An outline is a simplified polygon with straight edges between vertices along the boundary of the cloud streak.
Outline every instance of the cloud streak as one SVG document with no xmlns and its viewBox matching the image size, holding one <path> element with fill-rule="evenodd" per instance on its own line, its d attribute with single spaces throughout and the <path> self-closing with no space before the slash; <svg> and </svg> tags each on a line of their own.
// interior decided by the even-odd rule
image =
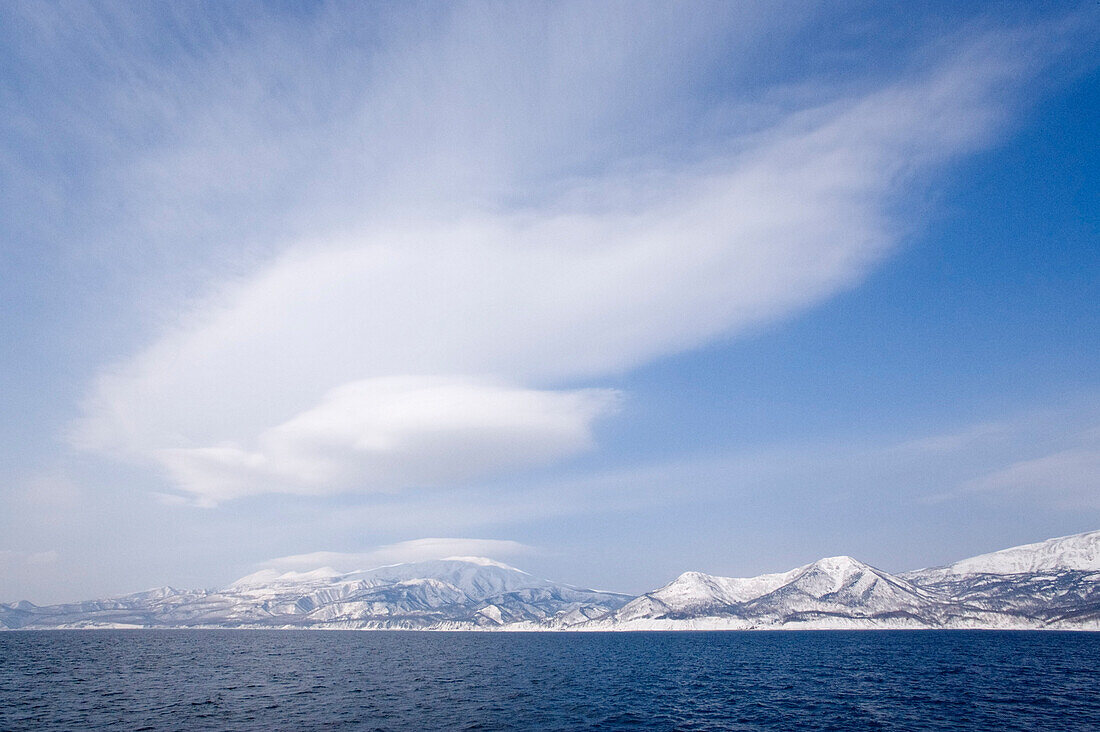
<svg viewBox="0 0 1100 732">
<path fill-rule="evenodd" d="M 1094 430 L 1079 445 L 1026 460 L 1018 461 L 967 482 L 961 488 L 965 492 L 990 493 L 996 495 L 1010 495 L 1032 502 L 1050 502 L 1063 509 L 1094 510 L 1100 508 L 1100 430 Z"/>
<path fill-rule="evenodd" d="M 416 170 L 429 194 L 402 183 L 392 213 L 342 217 L 341 232 L 320 229 L 295 239 L 277 256 L 184 312 L 140 353 L 99 375 L 88 395 L 72 441 L 84 449 L 162 467 L 178 488 L 208 503 L 267 492 L 315 493 L 391 490 L 443 484 L 566 458 L 592 445 L 592 421 L 611 410 L 611 391 L 569 389 L 790 316 L 858 282 L 897 245 L 905 224 L 890 214 L 897 194 L 921 183 L 936 166 L 987 143 L 1003 117 L 1003 89 L 1023 68 L 1010 37 L 989 35 L 968 41 L 926 69 L 879 88 L 774 110 L 767 124 L 723 135 L 699 134 L 695 154 L 639 160 L 598 132 L 623 99 L 592 99 L 591 115 L 569 119 L 561 135 L 586 147 L 588 173 L 557 173 L 536 142 L 547 129 L 530 108 L 580 111 L 567 92 L 611 53 L 621 52 L 620 62 L 659 43 L 660 34 L 639 33 L 617 52 L 587 48 L 588 57 L 563 65 L 563 48 L 523 57 L 523 78 L 454 77 L 447 89 L 424 78 L 444 58 L 463 68 L 471 18 L 459 12 L 432 47 L 403 47 L 338 125 L 345 133 L 391 105 L 406 110 L 410 85 L 423 95 L 419 103 L 458 123 L 459 132 L 413 127 L 401 138 L 381 137 L 370 149 L 394 182 Z M 431 412 L 412 408 L 426 383 L 448 392 Z M 334 126 L 313 121 L 302 145 L 322 149 Z M 479 60 L 518 54 L 504 35 L 491 39 Z M 454 154 L 437 167 L 418 167 L 420 145 Z M 547 97 L 519 88 L 522 79 L 545 79 Z M 676 78 L 650 82 L 672 102 Z M 688 79 L 699 69 L 673 64 L 668 72 Z M 519 202 L 498 187 L 498 180 L 514 181 Z M 502 125 L 489 111 L 516 115 L 516 125 Z M 691 23 L 677 30 L 687 36 L 703 32 Z M 449 182 L 441 195 L 433 179 L 437 173 Z M 474 134 L 473 118 L 487 121 L 482 134 Z M 527 176 L 511 166 L 529 162 Z"/>
</svg>

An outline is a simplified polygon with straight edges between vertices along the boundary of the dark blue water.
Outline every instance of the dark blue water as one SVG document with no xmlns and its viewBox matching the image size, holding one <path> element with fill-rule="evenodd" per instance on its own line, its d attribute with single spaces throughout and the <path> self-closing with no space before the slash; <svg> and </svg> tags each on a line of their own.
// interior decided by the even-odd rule
<svg viewBox="0 0 1100 732">
<path fill-rule="evenodd" d="M 531 634 L 266 631 L 59 631 L 0 633 L 0 730 L 180 729 L 253 730 L 377 729 L 666 730 L 1100 730 L 1100 634 L 985 632 L 819 632 Z"/>
</svg>

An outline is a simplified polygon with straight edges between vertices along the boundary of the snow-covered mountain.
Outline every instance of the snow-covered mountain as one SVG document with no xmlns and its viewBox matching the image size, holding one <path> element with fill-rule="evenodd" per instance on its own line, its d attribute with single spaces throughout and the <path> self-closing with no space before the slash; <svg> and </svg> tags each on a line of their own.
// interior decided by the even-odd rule
<svg viewBox="0 0 1100 732">
<path fill-rule="evenodd" d="M 950 565 L 907 572 L 901 576 L 914 583 L 973 607 L 1027 624 L 1040 623 L 1048 626 L 1091 625 L 1100 629 L 1100 533 L 1096 531 L 1025 545 L 965 559 Z"/>
<path fill-rule="evenodd" d="M 748 578 L 729 578 L 688 571 L 665 586 L 637 597 L 578 588 L 533 577 L 522 570 L 482 557 L 457 557 L 343 573 L 325 567 L 303 573 L 262 570 L 219 590 L 178 590 L 167 587 L 117 598 L 43 607 L 24 602 L 0 606 L 0 628 L 185 627 L 283 627 L 298 628 L 569 630 L 867 628 L 1024 628 L 1100 630 L 1100 535 L 1099 531 L 1017 547 L 963 560 L 954 564 L 893 575 L 847 556 L 825 558 L 787 572 Z"/>
<path fill-rule="evenodd" d="M 1019 546 L 969 558 L 947 566 L 914 571 L 906 574 L 925 577 L 938 577 L 985 574 L 1011 575 L 1016 574 L 1073 571 L 1100 572 L 1100 530 L 1076 535 L 1051 539 L 1041 542 Z"/>
<path fill-rule="evenodd" d="M 736 628 L 776 626 L 794 623 L 813 623 L 883 621 L 924 624 L 933 621 L 942 603 L 938 597 L 900 578 L 892 576 L 847 556 L 822 559 L 789 572 L 746 579 L 717 577 L 689 571 L 666 586 L 637 598 L 604 619 L 600 623 L 644 628 L 654 628 L 709 625 Z"/>
<path fill-rule="evenodd" d="M 379 629 L 466 628 L 557 625 L 602 616 L 629 600 L 631 596 L 583 589 L 539 579 L 513 567 L 484 558 L 456 557 L 447 559 L 395 565 L 345 574 L 326 567 L 308 572 L 259 571 L 220 590 L 180 591 L 167 587 L 108 600 L 40 607 L 24 602 L 0 607 L 0 628 L 95 627 L 278 627 Z"/>
<path fill-rule="evenodd" d="M 696 572 L 685 573 L 668 585 L 638 597 L 604 617 L 587 623 L 587 627 L 608 629 L 905 628 L 1037 628 L 1100 629 L 1100 530 L 1008 549 L 968 559 L 946 566 L 892 575 L 848 557 L 830 557 L 787 572 L 744 579 L 716 577 Z"/>
</svg>

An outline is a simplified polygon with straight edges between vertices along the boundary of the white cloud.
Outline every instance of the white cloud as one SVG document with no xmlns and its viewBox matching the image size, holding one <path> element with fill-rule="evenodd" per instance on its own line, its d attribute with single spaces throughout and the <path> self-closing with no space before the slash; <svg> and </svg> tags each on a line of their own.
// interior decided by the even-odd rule
<svg viewBox="0 0 1100 732">
<path fill-rule="evenodd" d="M 539 519 L 569 527 L 568 517 L 588 515 L 649 515 L 661 526 L 685 510 L 741 515 L 749 504 L 754 509 L 746 514 L 765 525 L 796 512 L 833 512 L 834 519 L 858 520 L 879 507 L 912 519 L 914 513 L 954 504 L 953 517 L 1004 506 L 1009 502 L 1026 510 L 1037 506 L 1087 516 L 1100 507 L 1095 468 L 1100 451 L 1100 408 L 1094 395 L 1077 395 L 1077 404 L 1017 413 L 997 422 L 981 422 L 940 433 L 915 435 L 910 439 L 835 436 L 835 440 L 806 443 L 760 445 L 750 448 L 734 446 L 715 452 L 574 475 L 544 477 L 537 481 L 514 481 L 507 492 L 496 486 L 475 486 L 463 492 L 439 490 L 388 496 L 383 500 L 343 506 L 337 513 L 317 508 L 343 534 L 362 530 L 453 533 L 510 530 Z M 1012 469 L 1023 462 L 1028 469 Z"/>
<path fill-rule="evenodd" d="M 411 485 L 430 486 L 471 479 L 506 469 L 542 464 L 584 450 L 592 445 L 591 421 L 613 409 L 618 395 L 610 390 L 540 391 L 466 379 L 431 377 L 391 377 L 365 380 L 344 385 L 328 393 L 320 404 L 260 434 L 253 449 L 228 444 L 214 447 L 164 449 L 156 457 L 168 467 L 180 488 L 210 503 L 261 492 L 317 494 L 355 490 L 365 492 L 395 490 Z"/>
<path fill-rule="evenodd" d="M 1100 509 L 1100 443 L 1058 451 L 1044 456 L 1016 462 L 966 483 L 963 488 L 968 491 L 994 492 L 1053 503 L 1061 508 Z"/>
<path fill-rule="evenodd" d="M 381 546 L 367 552 L 347 553 L 323 551 L 277 558 L 261 563 L 260 568 L 282 571 L 307 571 L 324 567 L 330 567 L 339 571 L 350 571 L 400 563 L 441 559 L 458 556 L 497 559 L 533 554 L 534 550 L 525 544 L 507 540 L 450 538 L 424 538 Z"/>
<path fill-rule="evenodd" d="M 424 79 L 423 70 L 440 61 L 420 47 L 394 63 L 396 78 L 363 90 L 364 109 L 408 104 L 408 80 L 424 83 L 420 104 L 460 121 L 470 140 L 430 126 L 399 140 L 382 137 L 371 150 L 403 174 L 430 180 L 438 171 L 463 191 L 459 216 L 443 195 L 406 198 L 389 217 L 380 213 L 347 225 L 343 234 L 304 238 L 249 276 L 223 284 L 219 296 L 186 311 L 145 350 L 97 378 L 72 439 L 81 447 L 167 467 L 178 487 L 209 502 L 266 492 L 322 493 L 351 490 L 388 490 L 451 481 L 558 459 L 590 446 L 590 422 L 608 409 L 607 391 L 559 391 L 563 385 L 605 376 L 791 315 L 857 282 L 896 245 L 902 226 L 887 214 L 894 196 L 938 163 L 985 143 L 1003 111 L 1002 87 L 1022 66 L 1005 39 L 992 36 L 962 47 L 957 56 L 924 73 L 871 92 L 777 115 L 770 129 L 699 144 L 707 153 L 687 163 L 628 159 L 583 121 L 565 129 L 590 151 L 604 173 L 550 180 L 522 206 L 508 206 L 497 179 L 522 180 L 506 161 L 534 161 L 543 124 L 524 109 L 523 124 L 475 128 L 488 110 L 551 100 L 511 99 L 507 83 L 493 93 L 473 75 L 446 89 Z M 413 395 L 380 398 L 382 384 L 416 384 L 428 378 L 453 385 L 451 406 L 406 423 Z M 458 175 L 399 158 L 425 141 L 463 156 L 440 165 L 468 172 Z M 522 403 L 505 426 L 481 423 L 510 398 Z M 445 58 L 470 40 L 452 38 L 441 46 Z M 459 90 L 468 89 L 480 100 L 472 109 Z M 333 131 L 326 126 L 312 131 L 321 139 Z M 696 69 L 674 65 L 676 73 L 691 75 Z M 476 151 L 492 163 L 468 157 Z"/>
</svg>

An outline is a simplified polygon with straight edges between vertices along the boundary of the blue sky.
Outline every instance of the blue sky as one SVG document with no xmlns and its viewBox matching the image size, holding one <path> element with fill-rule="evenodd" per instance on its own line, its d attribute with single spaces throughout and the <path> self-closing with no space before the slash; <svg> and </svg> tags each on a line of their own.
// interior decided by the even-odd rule
<svg viewBox="0 0 1100 732">
<path fill-rule="evenodd" d="M 348 565 L 448 554 L 490 554 L 551 578 L 637 592 L 691 569 L 738 576 L 778 570 L 841 552 L 896 571 L 1100 526 L 1100 261 L 1097 128 L 1099 15 L 1094 5 L 933 4 L 900 10 L 872 4 L 333 4 L 12 4 L 0 9 L 0 340 L 0 600 L 55 601 L 121 593 L 156 585 L 219 586 L 261 566 L 304 566 L 315 552 Z"/>
</svg>

